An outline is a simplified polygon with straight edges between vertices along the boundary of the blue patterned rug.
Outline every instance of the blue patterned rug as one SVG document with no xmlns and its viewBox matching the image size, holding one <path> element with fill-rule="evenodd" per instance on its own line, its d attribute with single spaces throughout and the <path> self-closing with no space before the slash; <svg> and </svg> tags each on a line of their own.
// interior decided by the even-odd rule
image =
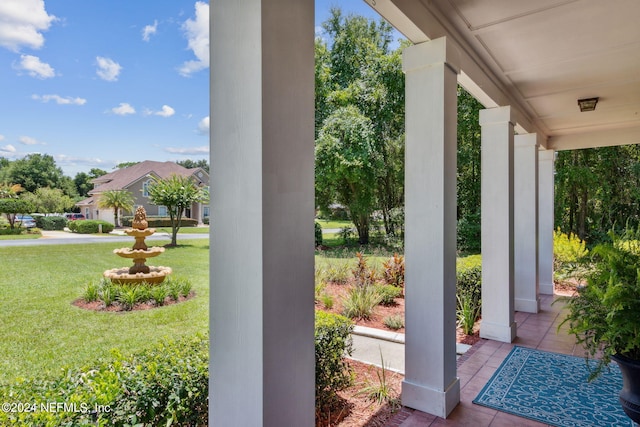
<svg viewBox="0 0 640 427">
<path fill-rule="evenodd" d="M 634 424 L 623 411 L 618 400 L 618 395 L 622 385 L 622 379 L 618 366 L 614 363 L 598 378 L 590 383 L 586 381 L 589 374 L 584 358 L 582 358 L 515 346 L 473 402 L 477 404 L 554 426 L 569 427 L 584 427 L 633 426 Z"/>
</svg>

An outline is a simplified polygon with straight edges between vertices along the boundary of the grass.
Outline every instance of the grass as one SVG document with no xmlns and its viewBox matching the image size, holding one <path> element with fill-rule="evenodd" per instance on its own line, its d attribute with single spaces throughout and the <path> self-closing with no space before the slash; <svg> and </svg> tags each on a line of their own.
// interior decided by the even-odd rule
<svg viewBox="0 0 640 427">
<path fill-rule="evenodd" d="M 206 331 L 208 327 L 209 281 L 209 241 L 199 240 L 179 240 L 179 246 L 168 249 L 160 256 L 149 261 L 149 265 L 163 265 L 172 267 L 174 275 L 190 279 L 197 297 L 185 302 L 151 310 L 120 313 L 94 312 L 75 307 L 71 303 L 82 295 L 88 282 L 99 280 L 105 269 L 130 265 L 130 260 L 119 258 L 112 253 L 112 249 L 124 246 L 122 242 L 69 245 L 17 247 L 0 247 L 2 266 L 0 270 L 0 323 L 3 335 L 0 347 L 0 384 L 15 380 L 20 377 L 37 378 L 59 373 L 65 366 L 76 367 L 95 362 L 99 358 L 109 358 L 112 349 L 118 349 L 125 355 L 152 346 L 166 337 L 176 338 Z"/>
<path fill-rule="evenodd" d="M 333 220 L 315 219 L 320 225 L 323 229 L 341 229 L 347 227 L 355 228 L 354 224 L 348 220 Z"/>
<path fill-rule="evenodd" d="M 178 234 L 209 234 L 209 226 L 204 227 L 182 227 L 178 230 Z M 156 228 L 156 232 L 165 232 L 171 234 L 173 230 L 169 227 L 163 227 L 161 228 Z"/>
<path fill-rule="evenodd" d="M 19 235 L 0 235 L 0 240 L 18 240 L 33 239 L 37 239 L 41 237 L 41 235 L 39 234 L 21 234 Z"/>
</svg>

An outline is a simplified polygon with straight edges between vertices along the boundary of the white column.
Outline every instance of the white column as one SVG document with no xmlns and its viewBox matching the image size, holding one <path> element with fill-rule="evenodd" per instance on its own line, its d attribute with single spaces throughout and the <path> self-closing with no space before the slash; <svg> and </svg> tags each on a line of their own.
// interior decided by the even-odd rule
<svg viewBox="0 0 640 427">
<path fill-rule="evenodd" d="M 482 319 L 480 337 L 505 342 L 512 342 L 516 335 L 516 324 L 514 320 L 514 201 L 513 161 L 514 127 L 511 108 L 506 106 L 480 111 L 481 137 L 482 150 L 481 159 L 482 170 L 481 175 L 482 295 Z"/>
<path fill-rule="evenodd" d="M 210 424 L 216 426 L 314 426 L 314 320 L 313 298 L 314 252 L 313 229 L 314 205 L 314 0 L 220 0 L 211 3 L 211 170 L 211 276 L 210 317 L 211 344 L 210 383 Z"/>
<path fill-rule="evenodd" d="M 406 77 L 405 233 L 406 284 L 405 305 L 406 338 L 405 351 L 405 376 L 402 389 L 402 404 L 441 417 L 446 417 L 460 401 L 460 386 L 456 370 L 455 314 L 456 266 L 456 194 L 457 98 L 456 93 L 458 68 L 451 63 L 452 49 L 446 39 L 443 38 L 405 48 L 403 55 L 403 67 Z"/>
<path fill-rule="evenodd" d="M 536 134 L 525 134 L 523 135 L 515 135 L 514 144 L 514 276 L 514 310 L 536 314 L 540 307 L 538 274 L 538 146 Z"/>
<path fill-rule="evenodd" d="M 539 272 L 540 294 L 553 295 L 554 290 L 553 273 L 553 243 L 554 221 L 554 174 L 555 150 L 544 150 L 539 152 L 539 258 Z"/>
</svg>

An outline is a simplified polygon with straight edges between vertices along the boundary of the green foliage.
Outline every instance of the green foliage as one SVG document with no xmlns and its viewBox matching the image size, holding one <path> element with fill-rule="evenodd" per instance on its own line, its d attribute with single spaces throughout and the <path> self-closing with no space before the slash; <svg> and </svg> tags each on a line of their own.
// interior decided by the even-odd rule
<svg viewBox="0 0 640 427">
<path fill-rule="evenodd" d="M 563 279 L 567 277 L 575 275 L 577 271 L 583 263 L 580 262 L 584 257 L 588 256 L 589 252 L 586 246 L 585 242 L 572 233 L 568 235 L 558 229 L 554 231 L 553 244 L 554 258 L 553 265 L 555 279 Z"/>
<path fill-rule="evenodd" d="M 327 282 L 330 282 L 340 284 L 345 284 L 349 280 L 350 276 L 350 267 L 348 263 L 344 262 L 337 261 L 329 263 L 324 271 L 324 276 Z"/>
<path fill-rule="evenodd" d="M 353 347 L 351 333 L 353 329 L 353 323 L 345 317 L 321 311 L 315 311 L 315 386 L 316 408 L 320 408 L 335 399 L 337 392 L 351 385 L 352 381 L 352 375 L 344 357 L 352 355 Z"/>
<path fill-rule="evenodd" d="M 114 350 L 112 360 L 102 360 L 79 369 L 68 369 L 61 375 L 46 379 L 33 379 L 16 381 L 0 389 L 0 400 L 7 402 L 27 402 L 38 405 L 38 410 L 30 412 L 0 412 L 0 425 L 42 426 L 160 426 L 206 426 L 208 419 L 208 367 L 209 359 L 208 338 L 205 334 L 175 341 L 165 341 L 154 347 L 127 357 Z M 77 410 L 41 411 L 39 405 L 46 404 L 58 402 L 76 406 Z M 97 405 L 103 409 L 100 413 L 92 414 Z"/>
<path fill-rule="evenodd" d="M 404 287 L 405 273 L 405 267 L 404 256 L 394 253 L 393 257 L 392 257 L 383 263 L 383 278 L 387 284 L 392 285 L 399 287 Z"/>
<path fill-rule="evenodd" d="M 167 217 L 159 216 L 155 216 L 147 215 L 148 226 L 152 228 L 172 227 L 172 222 L 171 218 Z M 198 225 L 198 221 L 195 219 L 182 217 L 181 222 L 181 227 L 195 227 Z M 122 216 L 121 219 L 122 225 L 125 227 L 131 227 L 134 216 Z"/>
<path fill-rule="evenodd" d="M 143 282 L 139 284 L 116 284 L 107 279 L 103 278 L 97 285 L 93 282 L 89 282 L 82 297 L 88 302 L 95 301 L 102 301 L 106 308 L 117 302 L 124 310 L 132 310 L 136 304 L 153 302 L 155 306 L 160 306 L 164 305 L 168 296 L 175 301 L 179 300 L 181 296 L 185 298 L 189 296 L 192 290 L 192 282 L 187 279 L 170 276 L 164 281 L 158 284 L 150 284 Z"/>
<path fill-rule="evenodd" d="M 210 167 L 208 161 L 205 159 L 201 159 L 196 161 L 189 159 L 184 159 L 186 160 L 176 161 L 177 164 L 182 166 L 188 169 L 200 168 L 204 170 L 208 173 L 210 172 Z"/>
<path fill-rule="evenodd" d="M 376 273 L 375 269 L 371 269 L 368 265 L 367 258 L 360 252 L 356 252 L 357 262 L 356 267 L 352 271 L 355 286 L 362 287 L 369 286 L 374 284 L 376 280 Z"/>
<path fill-rule="evenodd" d="M 114 225 L 105 221 L 101 220 L 78 220 L 74 221 L 68 221 L 68 227 L 70 231 L 80 234 L 95 234 L 100 232 L 100 225 L 102 229 L 102 233 L 109 233 L 114 230 Z"/>
<path fill-rule="evenodd" d="M 36 212 L 47 214 L 52 213 L 59 213 L 67 211 L 74 207 L 74 200 L 63 192 L 62 190 L 57 188 L 42 187 L 37 189 L 32 193 L 27 193 L 23 195 L 24 198 L 30 201 L 34 208 L 35 213 Z"/>
<path fill-rule="evenodd" d="M 325 308 L 329 310 L 333 307 L 334 303 L 334 300 L 332 296 L 328 294 L 322 294 L 320 297 L 321 300 Z"/>
<path fill-rule="evenodd" d="M 35 216 L 37 227 L 43 230 L 63 230 L 67 225 L 68 221 L 65 217 L 59 216 Z"/>
<path fill-rule="evenodd" d="M 344 310 L 343 313 L 346 317 L 353 319 L 369 319 L 373 313 L 376 306 L 382 301 L 382 297 L 375 286 L 369 285 L 364 286 L 354 286 L 348 291 L 347 295 L 343 298 L 342 302 Z"/>
<path fill-rule="evenodd" d="M 64 176 L 62 169 L 57 166 L 54 159 L 51 155 L 36 153 L 27 155 L 21 159 L 10 162 L 8 166 L 0 171 L 0 182 L 11 182 L 20 184 L 27 191 L 33 193 L 39 188 L 47 187 L 61 189 L 63 193 L 72 198 L 77 195 L 74 183 L 69 177 Z"/>
<path fill-rule="evenodd" d="M 476 321 L 479 317 L 481 313 L 481 305 L 474 299 L 472 294 L 463 292 L 457 294 L 457 312 L 458 326 L 462 329 L 463 333 L 468 335 L 473 334 L 473 329 Z"/>
<path fill-rule="evenodd" d="M 155 180 L 148 188 L 149 196 L 150 200 L 153 204 L 166 207 L 171 221 L 172 232 L 171 245 L 174 246 L 177 244 L 177 234 L 182 224 L 182 217 L 185 210 L 191 207 L 192 204 L 203 200 L 206 196 L 202 189 L 198 187 L 190 177 L 178 175 L 174 174 L 167 178 L 159 180 Z"/>
<path fill-rule="evenodd" d="M 402 296 L 403 288 L 393 285 L 379 285 L 375 287 L 381 299 L 380 304 L 389 306 L 390 305 L 396 305 L 395 299 Z"/>
<path fill-rule="evenodd" d="M 83 299 L 88 302 L 92 302 L 97 301 L 100 297 L 100 285 L 96 284 L 96 283 L 92 281 L 87 284 L 87 285 L 83 294 Z"/>
<path fill-rule="evenodd" d="M 480 317 L 481 311 L 481 295 L 482 273 L 482 259 L 480 255 L 473 255 L 468 257 L 458 258 L 456 263 L 457 267 L 456 273 L 457 285 L 456 296 L 457 300 L 456 313 L 458 321 L 458 325 L 466 335 L 473 333 L 473 327 L 476 320 Z"/>
<path fill-rule="evenodd" d="M 393 408 L 400 406 L 400 402 L 396 395 L 397 393 L 389 384 L 386 380 L 387 369 L 385 365 L 381 348 L 380 350 L 381 368 L 376 371 L 378 382 L 377 384 L 369 384 L 361 390 L 358 394 L 365 394 L 369 400 L 378 404 L 381 405 L 388 402 Z"/>
<path fill-rule="evenodd" d="M 27 214 L 33 210 L 33 205 L 28 201 L 24 199 L 16 198 L 0 198 L 0 214 L 5 214 L 7 220 L 11 229 L 15 228 L 15 214 Z"/>
<path fill-rule="evenodd" d="M 107 190 L 99 194 L 98 202 L 98 206 L 103 209 L 113 209 L 114 213 L 114 225 L 119 225 L 118 217 L 121 210 L 127 212 L 133 211 L 135 199 L 130 191 L 126 190 Z"/>
<path fill-rule="evenodd" d="M 601 357 L 592 371 L 590 379 L 595 378 L 610 361 L 612 355 L 616 354 L 640 361 L 640 254 L 627 249 L 623 241 L 612 232 L 613 243 L 604 243 L 597 246 L 591 251 L 591 271 L 586 275 L 587 285 L 578 289 L 577 296 L 560 298 L 568 309 L 568 315 L 561 325 L 569 323 L 569 332 L 576 336 L 578 344 L 584 346 L 588 358 L 597 356 Z"/>
<path fill-rule="evenodd" d="M 321 225 L 317 222 L 314 222 L 314 228 L 315 242 L 315 246 L 321 246 L 323 242 L 322 229 Z"/>
<path fill-rule="evenodd" d="M 393 330 L 397 330 L 403 328 L 404 326 L 404 320 L 403 316 L 399 315 L 391 315 L 393 316 L 388 316 L 383 319 L 383 321 L 384 325 Z"/>
<path fill-rule="evenodd" d="M 89 193 L 94 187 L 92 180 L 96 178 L 106 174 L 107 172 L 101 169 L 97 168 L 92 168 L 89 173 L 81 172 L 77 173 L 73 180 L 77 192 L 80 197 L 87 197 Z"/>
<path fill-rule="evenodd" d="M 149 295 L 154 302 L 157 306 L 161 306 L 165 304 L 165 300 L 169 294 L 169 289 L 167 286 L 158 285 L 151 287 L 149 291 Z"/>
</svg>

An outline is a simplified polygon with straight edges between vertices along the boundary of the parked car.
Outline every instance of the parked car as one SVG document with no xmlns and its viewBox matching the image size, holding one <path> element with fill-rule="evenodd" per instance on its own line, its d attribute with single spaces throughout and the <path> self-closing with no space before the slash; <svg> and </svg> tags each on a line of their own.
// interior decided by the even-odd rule
<svg viewBox="0 0 640 427">
<path fill-rule="evenodd" d="M 84 215 L 80 213 L 66 213 L 65 216 L 69 221 L 78 220 L 82 220 L 86 219 Z"/>
<path fill-rule="evenodd" d="M 36 223 L 35 219 L 31 216 L 30 215 L 26 215 L 18 214 L 15 218 L 15 225 L 20 226 L 24 228 L 32 228 L 36 227 Z"/>
</svg>

